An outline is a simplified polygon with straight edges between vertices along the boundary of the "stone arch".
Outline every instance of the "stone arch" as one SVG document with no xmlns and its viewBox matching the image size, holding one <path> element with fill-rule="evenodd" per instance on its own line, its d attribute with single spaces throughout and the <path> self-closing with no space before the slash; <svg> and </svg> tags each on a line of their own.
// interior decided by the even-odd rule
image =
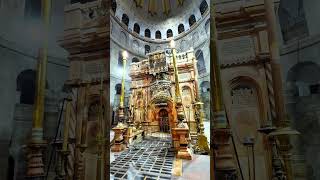
<svg viewBox="0 0 320 180">
<path fill-rule="evenodd" d="M 258 82 L 254 79 L 248 76 L 239 76 L 235 77 L 228 82 L 229 84 L 229 90 L 236 89 L 234 88 L 241 87 L 244 83 L 247 87 L 248 86 L 255 89 L 257 94 L 258 101 L 258 105 L 260 109 L 260 113 L 259 111 L 260 116 L 259 118 L 261 123 L 263 124 L 266 123 L 267 112 L 266 111 L 263 107 L 264 107 L 263 93 L 261 88 Z M 231 93 L 230 91 L 230 95 L 232 95 Z"/>
<path fill-rule="evenodd" d="M 189 26 L 191 27 L 196 23 L 196 19 L 195 15 L 192 14 L 189 18 Z"/>
<path fill-rule="evenodd" d="M 122 16 L 122 20 L 121 18 L 122 23 L 126 25 L 127 26 L 129 26 L 129 20 L 130 22 L 128 15 L 127 14 L 123 14 Z"/>
<path fill-rule="evenodd" d="M 304 157 L 303 159 L 308 166 L 307 179 L 320 179 L 320 174 L 316 173 L 320 163 L 314 160 L 320 157 L 318 141 L 316 137 L 320 136 L 319 129 L 320 131 L 320 117 L 318 113 L 320 110 L 320 103 L 319 99 L 320 95 L 320 66 L 313 62 L 308 61 L 306 62 L 301 62 L 294 65 L 288 72 L 286 81 L 286 93 L 288 101 L 286 106 L 292 123 L 293 128 L 301 133 L 298 137 L 294 139 L 293 146 L 293 154 Z"/>
<path fill-rule="evenodd" d="M 117 95 L 120 95 L 121 93 L 121 86 L 123 86 L 119 83 L 115 85 L 115 90 Z"/>
<path fill-rule="evenodd" d="M 34 104 L 34 100 L 36 91 L 36 75 L 37 77 L 36 71 L 31 69 L 28 69 L 23 71 L 17 76 L 16 83 L 16 91 L 19 91 L 20 93 L 20 103 L 23 104 Z M 46 80 L 46 89 L 48 89 L 48 83 Z"/>
<path fill-rule="evenodd" d="M 112 4 L 111 5 L 113 13 L 115 14 L 117 9 L 117 5 L 116 0 L 112 0 Z"/>
<path fill-rule="evenodd" d="M 246 76 L 237 76 L 228 82 L 229 86 L 227 93 L 231 95 L 227 95 L 230 103 L 228 104 L 226 108 L 228 112 L 228 117 L 229 121 L 233 134 L 235 142 L 236 147 L 239 154 L 239 159 L 242 167 L 248 168 L 247 163 L 248 156 L 244 153 L 247 151 L 247 147 L 243 144 L 246 139 L 252 138 L 254 143 L 255 158 L 262 160 L 256 164 L 261 170 L 259 173 L 264 180 L 270 179 L 268 171 L 271 167 L 269 166 L 269 162 L 266 160 L 269 155 L 270 151 L 265 147 L 264 138 L 262 134 L 256 130 L 265 125 L 266 125 L 265 115 L 266 111 L 265 107 L 263 103 L 262 90 L 258 83 L 253 78 Z M 248 172 L 244 172 L 245 179 L 248 179 Z M 253 172 L 251 170 L 251 175 Z M 250 161 L 252 162 L 252 158 Z"/>
<path fill-rule="evenodd" d="M 173 31 L 170 29 L 168 29 L 167 32 L 167 38 L 169 38 L 173 37 Z"/>
<path fill-rule="evenodd" d="M 204 57 L 202 50 L 198 50 L 195 55 L 196 55 L 197 62 L 197 66 L 198 74 L 201 75 L 206 73 L 207 71 L 206 72 L 206 67 Z"/>
<path fill-rule="evenodd" d="M 137 58 L 137 57 L 133 57 L 132 62 L 132 63 L 136 63 L 141 61 Z"/>
<path fill-rule="evenodd" d="M 151 38 L 151 33 L 150 29 L 145 29 L 145 31 L 144 36 L 148 38 Z"/>
<path fill-rule="evenodd" d="M 205 13 L 208 9 L 208 2 L 207 4 L 206 0 L 203 0 L 201 3 L 199 8 L 201 15 L 204 15 Z"/>
<path fill-rule="evenodd" d="M 137 32 L 135 33 L 140 34 L 140 28 L 139 24 L 135 23 L 134 26 L 133 30 L 134 28 L 134 32 Z"/>
<path fill-rule="evenodd" d="M 158 29 L 155 34 L 155 38 L 157 39 L 161 39 L 161 33 Z"/>
<path fill-rule="evenodd" d="M 313 62 L 302 62 L 293 66 L 288 72 L 286 82 L 287 80 L 287 92 L 289 96 L 309 96 L 313 94 L 320 94 L 320 66 L 317 64 Z"/>
<path fill-rule="evenodd" d="M 185 28 L 183 24 L 179 24 L 178 29 L 178 33 L 180 34 L 184 32 L 185 30 Z"/>
</svg>

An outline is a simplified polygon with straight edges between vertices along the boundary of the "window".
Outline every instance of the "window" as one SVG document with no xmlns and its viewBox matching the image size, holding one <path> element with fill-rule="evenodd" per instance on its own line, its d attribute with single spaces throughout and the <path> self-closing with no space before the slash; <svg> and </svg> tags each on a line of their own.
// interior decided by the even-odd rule
<svg viewBox="0 0 320 180">
<path fill-rule="evenodd" d="M 167 38 L 173 37 L 173 33 L 171 29 L 167 30 Z"/>
<path fill-rule="evenodd" d="M 200 5 L 200 9 L 201 15 L 205 15 L 204 14 L 207 10 L 208 9 L 208 5 L 206 1 L 207 0 L 203 0 L 201 4 Z"/>
<path fill-rule="evenodd" d="M 181 23 L 178 27 L 178 32 L 179 34 L 185 31 L 183 23 L 182 25 Z"/>
<path fill-rule="evenodd" d="M 196 23 L 196 19 L 194 15 L 191 15 L 189 18 L 189 26 L 191 27 Z"/>
<path fill-rule="evenodd" d="M 150 52 L 150 46 L 149 45 L 145 45 L 145 54 L 151 53 Z"/>
<path fill-rule="evenodd" d="M 129 24 L 129 17 L 125 14 L 123 14 L 122 19 L 122 23 L 124 23 L 127 27 Z"/>
<path fill-rule="evenodd" d="M 26 1 L 25 2 L 25 17 L 36 18 L 40 18 L 41 16 L 41 8 L 42 4 L 41 2 L 43 1 L 39 0 L 28 0 Z"/>
<path fill-rule="evenodd" d="M 139 61 L 139 59 L 135 57 L 132 59 L 132 63 L 140 62 Z"/>
<path fill-rule="evenodd" d="M 16 81 L 17 85 L 17 91 L 20 91 L 20 103 L 23 104 L 30 104 L 30 105 L 34 104 L 35 93 L 36 87 L 36 71 L 34 70 L 29 69 L 29 70 L 22 71 L 18 76 Z"/>
<path fill-rule="evenodd" d="M 203 53 L 201 50 L 198 50 L 196 53 L 197 64 L 198 74 L 200 75 L 206 73 L 206 69 L 205 64 Z"/>
<path fill-rule="evenodd" d="M 146 29 L 145 32 L 145 37 L 151 38 L 151 33 L 149 29 Z"/>
<path fill-rule="evenodd" d="M 161 39 L 161 32 L 160 31 L 156 31 L 155 37 L 157 38 L 155 39 Z"/>
<path fill-rule="evenodd" d="M 136 22 L 134 25 L 134 32 L 137 32 L 135 33 L 140 34 L 140 27 Z"/>
<path fill-rule="evenodd" d="M 111 3 L 112 10 L 115 14 L 116 13 L 117 5 L 116 1 L 114 0 L 112 0 L 112 5 Z"/>
<path fill-rule="evenodd" d="M 121 93 L 121 84 L 116 84 L 115 89 L 117 95 L 120 95 Z"/>
</svg>

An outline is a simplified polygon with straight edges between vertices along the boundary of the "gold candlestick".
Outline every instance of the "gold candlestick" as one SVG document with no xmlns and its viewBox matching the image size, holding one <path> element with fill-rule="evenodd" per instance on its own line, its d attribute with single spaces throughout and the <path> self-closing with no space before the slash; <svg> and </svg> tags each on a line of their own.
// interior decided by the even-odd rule
<svg viewBox="0 0 320 180">
<path fill-rule="evenodd" d="M 171 39 L 170 46 L 172 50 L 172 57 L 174 70 L 175 84 L 175 100 L 177 112 L 177 118 L 179 122 L 178 126 L 181 127 L 185 127 L 183 120 L 185 119 L 184 114 L 182 103 L 180 88 L 179 83 L 179 75 L 177 63 L 176 56 L 175 42 L 172 40 Z"/>
<path fill-rule="evenodd" d="M 38 59 L 36 88 L 35 103 L 33 114 L 32 131 L 32 136 L 30 141 L 28 145 L 28 163 L 26 175 L 28 179 L 40 179 L 44 177 L 44 168 L 42 151 L 46 146 L 46 141 L 43 140 L 43 121 L 44 117 L 45 95 L 46 75 L 47 61 L 48 33 L 50 20 L 51 0 L 42 0 L 42 12 L 44 31 L 45 36 L 43 43 L 43 47 L 39 49 L 39 54 Z"/>
</svg>

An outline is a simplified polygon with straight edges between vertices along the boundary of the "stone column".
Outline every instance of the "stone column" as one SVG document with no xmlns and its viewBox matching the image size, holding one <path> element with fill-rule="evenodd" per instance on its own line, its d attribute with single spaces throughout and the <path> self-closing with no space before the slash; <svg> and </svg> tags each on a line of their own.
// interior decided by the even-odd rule
<svg viewBox="0 0 320 180">
<path fill-rule="evenodd" d="M 233 157 L 231 143 L 231 131 L 229 123 L 227 122 L 226 113 L 223 100 L 222 87 L 220 75 L 220 66 L 218 53 L 217 48 L 217 32 L 215 20 L 215 8 L 214 3 L 212 0 L 210 8 L 211 12 L 210 27 L 210 48 L 211 76 L 211 87 L 212 91 L 211 98 L 211 108 L 214 113 L 210 113 L 211 119 L 213 119 L 213 129 L 211 129 L 211 133 L 213 134 L 213 138 L 211 138 L 211 155 L 211 167 L 214 167 L 215 170 L 211 171 L 211 179 L 236 179 L 236 165 Z M 214 152 L 214 146 L 218 147 L 217 148 L 216 152 Z"/>
<path fill-rule="evenodd" d="M 266 11 L 266 17 L 268 28 L 268 38 L 271 58 L 270 61 L 273 84 L 274 96 L 276 113 L 276 117 L 274 120 L 275 125 L 279 128 L 283 128 L 288 127 L 290 122 L 288 120 L 284 100 L 283 90 L 282 83 L 281 69 L 279 61 L 280 61 L 280 52 L 278 43 L 277 24 L 275 13 L 274 0 L 264 0 L 265 7 Z M 281 154 L 284 159 L 285 165 L 285 169 L 288 180 L 292 180 L 291 156 L 290 154 L 291 146 L 289 140 L 289 136 L 284 136 L 279 139 L 280 147 L 283 147 L 279 149 Z"/>
</svg>

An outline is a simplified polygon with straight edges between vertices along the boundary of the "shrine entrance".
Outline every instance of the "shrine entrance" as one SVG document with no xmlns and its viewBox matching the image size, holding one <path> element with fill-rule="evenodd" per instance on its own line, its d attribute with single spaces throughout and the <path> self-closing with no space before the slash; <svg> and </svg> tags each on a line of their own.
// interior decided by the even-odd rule
<svg viewBox="0 0 320 180">
<path fill-rule="evenodd" d="M 165 133 L 170 133 L 170 129 L 169 120 L 168 111 L 165 109 L 161 109 L 159 112 L 159 126 L 160 132 Z"/>
</svg>

